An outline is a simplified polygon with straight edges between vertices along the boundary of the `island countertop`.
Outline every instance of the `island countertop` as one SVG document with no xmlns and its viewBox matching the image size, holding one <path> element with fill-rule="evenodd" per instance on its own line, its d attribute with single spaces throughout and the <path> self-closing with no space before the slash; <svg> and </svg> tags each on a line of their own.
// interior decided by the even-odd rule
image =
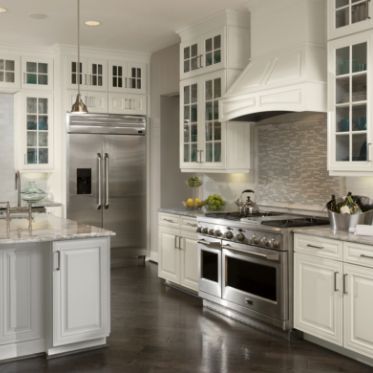
<svg viewBox="0 0 373 373">
<path fill-rule="evenodd" d="M 27 219 L 15 219 L 11 220 L 9 226 L 5 219 L 0 219 L 0 244 L 12 244 L 26 242 L 43 242 L 63 240 L 89 238 L 115 236 L 114 232 L 101 228 L 78 223 L 78 222 L 63 218 L 58 217 L 48 213 L 43 213 L 39 214 L 34 214 L 31 229 L 29 229 L 29 223 Z"/>
</svg>

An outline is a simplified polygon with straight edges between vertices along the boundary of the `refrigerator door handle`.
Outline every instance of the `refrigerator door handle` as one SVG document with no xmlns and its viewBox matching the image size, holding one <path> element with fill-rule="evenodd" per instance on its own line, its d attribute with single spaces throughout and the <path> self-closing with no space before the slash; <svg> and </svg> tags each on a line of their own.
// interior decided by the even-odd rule
<svg viewBox="0 0 373 373">
<path fill-rule="evenodd" d="M 97 208 L 99 211 L 102 207 L 102 174 L 101 176 L 102 168 L 102 157 L 100 153 L 97 153 Z"/>
<path fill-rule="evenodd" d="M 105 209 L 108 209 L 109 207 L 109 193 L 110 195 L 109 188 L 109 154 L 107 153 L 105 153 L 104 158 L 105 176 L 105 206 L 104 204 Z"/>
</svg>

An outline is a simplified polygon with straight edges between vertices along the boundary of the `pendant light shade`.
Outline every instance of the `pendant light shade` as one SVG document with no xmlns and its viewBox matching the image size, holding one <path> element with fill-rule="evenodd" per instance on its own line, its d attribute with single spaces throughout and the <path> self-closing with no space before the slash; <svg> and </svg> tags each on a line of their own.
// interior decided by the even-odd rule
<svg viewBox="0 0 373 373">
<path fill-rule="evenodd" d="M 78 91 L 77 96 L 75 102 L 72 107 L 71 112 L 74 113 L 88 113 L 87 107 L 84 103 L 81 97 L 80 92 L 80 81 L 81 75 L 80 54 L 80 0 L 77 0 L 77 83 Z"/>
</svg>

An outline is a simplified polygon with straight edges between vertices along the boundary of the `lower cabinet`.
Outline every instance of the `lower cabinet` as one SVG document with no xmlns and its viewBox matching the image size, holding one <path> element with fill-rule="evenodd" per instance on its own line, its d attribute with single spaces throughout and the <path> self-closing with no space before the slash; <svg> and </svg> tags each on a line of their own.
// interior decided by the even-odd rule
<svg viewBox="0 0 373 373">
<path fill-rule="evenodd" d="M 195 218 L 181 218 L 175 215 L 164 214 L 160 214 L 159 221 L 159 254 L 158 273 L 159 277 L 192 290 L 198 291 L 198 264 L 197 241 L 197 236 L 195 232 L 197 225 Z"/>
<path fill-rule="evenodd" d="M 53 346 L 58 346 L 100 338 L 108 336 L 110 329 L 110 315 L 109 311 L 110 299 L 110 285 L 109 248 L 107 239 L 89 239 L 87 240 L 78 240 L 54 242 L 53 249 L 54 268 L 53 273 Z"/>
<path fill-rule="evenodd" d="M 3 248 L 0 248 L 0 359 L 2 356 L 2 347 L 8 344 L 23 343 L 22 349 L 27 353 L 31 353 L 42 352 L 44 347 L 45 315 L 46 317 L 45 306 L 46 261 L 49 244 L 32 244 L 12 245 L 7 245 Z M 25 342 L 30 342 L 29 346 L 25 346 Z"/>
<path fill-rule="evenodd" d="M 372 321 L 373 309 L 373 259 L 373 247 L 368 245 L 354 244 L 342 242 L 336 255 L 340 260 L 327 259 L 323 257 L 323 250 L 328 248 L 321 242 L 314 246 L 312 236 L 302 236 L 302 240 L 309 240 L 309 247 L 316 247 L 313 254 L 303 254 L 303 246 L 297 246 L 298 239 L 297 234 L 295 238 L 294 271 L 294 327 L 306 333 L 372 359 L 373 355 L 373 325 Z"/>
</svg>

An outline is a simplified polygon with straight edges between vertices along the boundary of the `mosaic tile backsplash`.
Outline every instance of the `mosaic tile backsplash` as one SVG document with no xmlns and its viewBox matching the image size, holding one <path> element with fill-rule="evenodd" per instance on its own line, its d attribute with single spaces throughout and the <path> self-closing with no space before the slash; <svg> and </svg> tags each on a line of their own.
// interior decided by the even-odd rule
<svg viewBox="0 0 373 373">
<path fill-rule="evenodd" d="M 327 170 L 327 128 L 325 115 L 313 115 L 309 120 L 301 120 L 294 122 L 287 122 L 272 124 L 256 125 L 257 147 L 257 164 L 256 197 L 258 202 L 262 204 L 272 204 L 318 206 L 322 207 L 330 198 L 331 194 L 341 195 L 345 194 L 345 178 L 329 176 Z"/>
</svg>

